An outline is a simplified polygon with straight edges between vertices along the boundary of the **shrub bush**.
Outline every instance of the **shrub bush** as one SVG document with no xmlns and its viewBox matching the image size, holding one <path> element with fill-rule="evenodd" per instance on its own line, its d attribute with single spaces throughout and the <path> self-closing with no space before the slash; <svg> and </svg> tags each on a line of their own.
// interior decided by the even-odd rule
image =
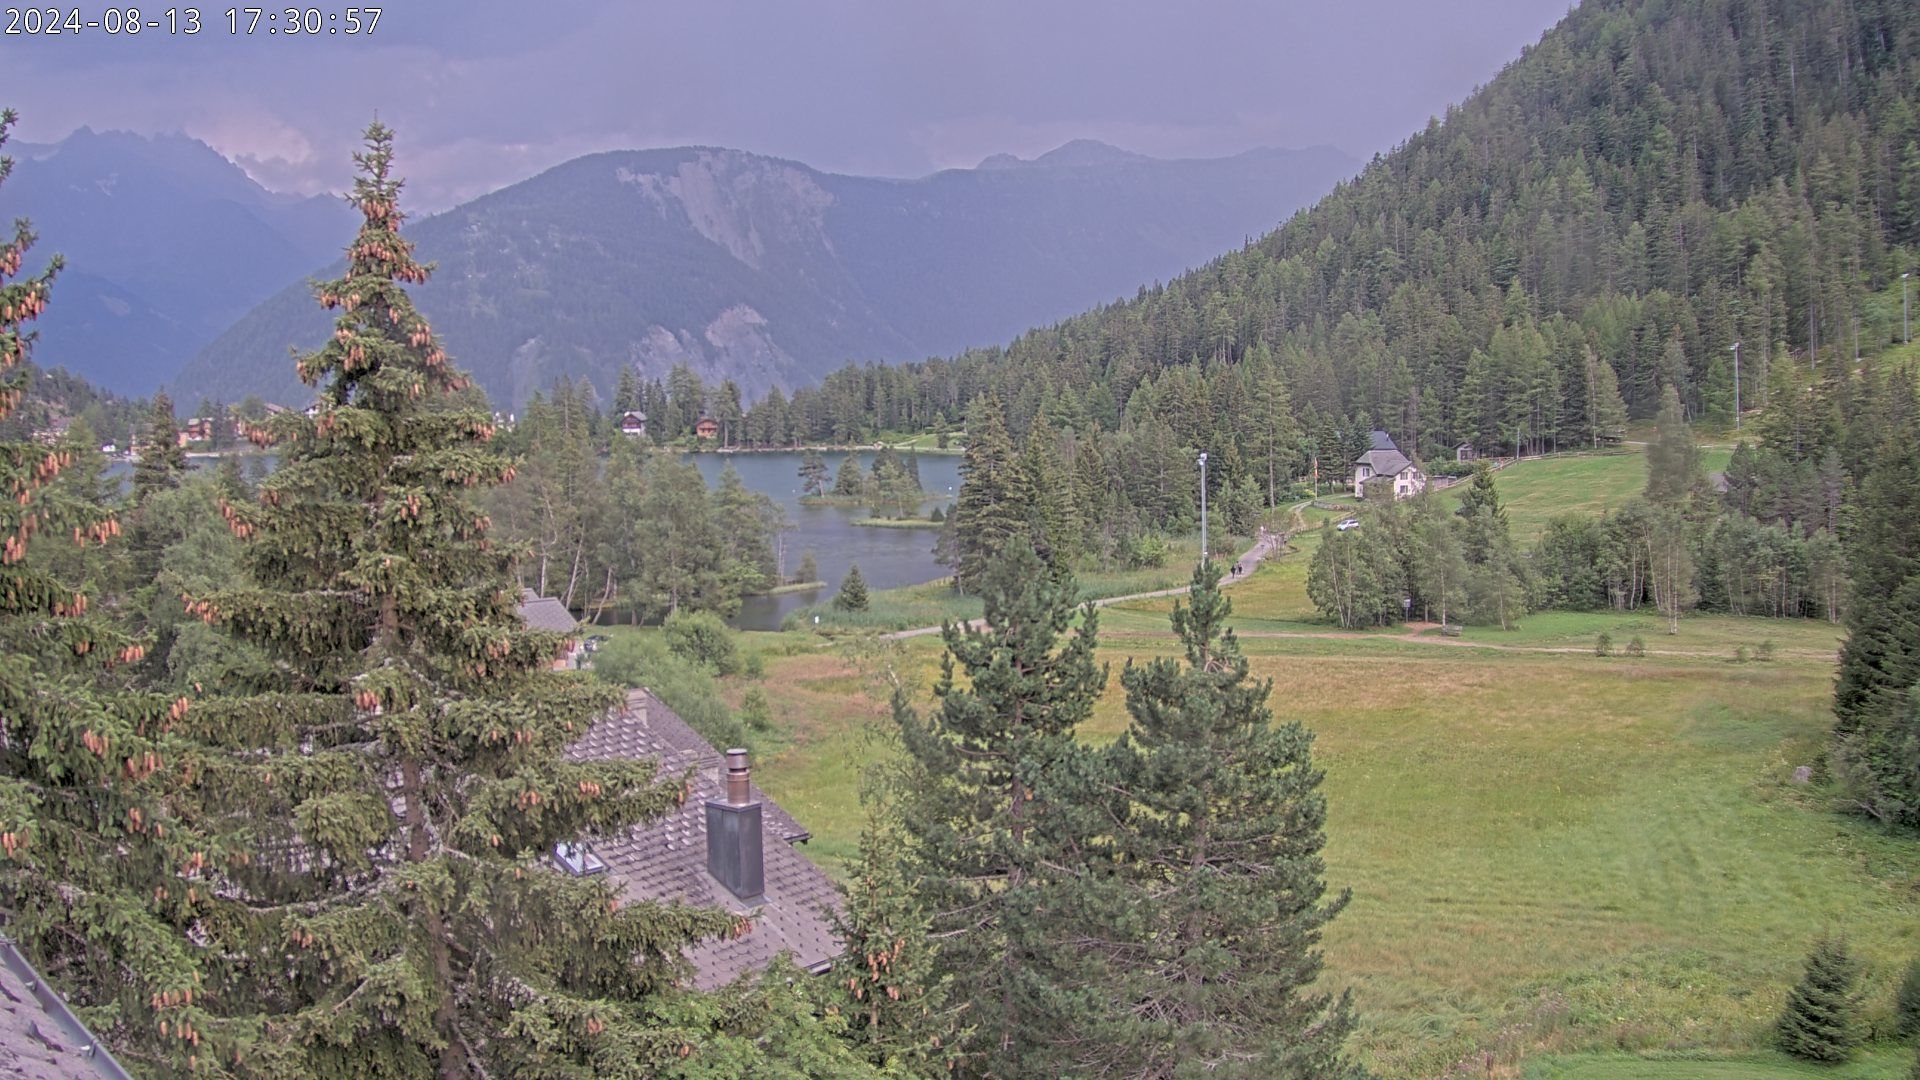
<svg viewBox="0 0 1920 1080">
<path fill-rule="evenodd" d="M 681 611 L 667 617 L 664 623 L 665 640 L 668 647 L 675 654 L 707 667 L 720 676 L 739 673 L 740 660 L 733 633 L 718 616 L 708 612 Z"/>
<path fill-rule="evenodd" d="M 621 633 L 597 652 L 592 670 L 595 677 L 622 688 L 645 687 L 718 749 L 749 745 L 746 730 L 720 696 L 715 678 L 706 668 L 671 651 L 661 638 Z"/>
</svg>

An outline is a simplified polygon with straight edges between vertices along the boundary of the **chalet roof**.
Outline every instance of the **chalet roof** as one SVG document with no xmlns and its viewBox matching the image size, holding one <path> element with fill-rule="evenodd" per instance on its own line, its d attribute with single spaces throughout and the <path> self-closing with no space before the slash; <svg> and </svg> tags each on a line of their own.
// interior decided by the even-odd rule
<svg viewBox="0 0 1920 1080">
<path fill-rule="evenodd" d="M 641 423 L 646 423 L 647 416 L 644 412 L 636 410 L 630 410 L 622 413 L 622 422 L 634 421 Z"/>
<path fill-rule="evenodd" d="M 560 600 L 550 597 L 541 597 L 531 589 L 523 589 L 519 613 L 524 623 L 531 629 L 573 634 L 578 628 L 578 623 Z"/>
<path fill-rule="evenodd" d="M 1373 449 L 1362 455 L 1355 463 L 1370 465 L 1375 476 L 1394 476 L 1413 467 L 1413 463 L 1397 449 Z"/>
<path fill-rule="evenodd" d="M 832 881 L 792 845 L 808 839 L 809 833 L 756 786 L 751 795 L 762 803 L 764 902 L 749 908 L 708 872 L 705 830 L 705 802 L 726 797 L 722 755 L 649 691 L 630 691 L 625 706 L 594 725 L 568 752 L 574 760 L 655 758 L 664 776 L 694 769 L 691 795 L 676 812 L 616 837 L 596 840 L 592 850 L 607 864 L 609 877 L 637 898 L 680 901 L 754 916 L 753 930 L 737 938 L 724 937 L 687 950 L 699 988 L 712 988 L 762 968 L 783 952 L 804 969 L 822 971 L 843 949 L 830 920 L 840 901 Z"/>
<path fill-rule="evenodd" d="M 130 1075 L 118 1064 L 9 941 L 0 938 L 0 1079 L 59 1080 L 125 1080 Z"/>
<path fill-rule="evenodd" d="M 1374 429 L 1370 434 L 1370 451 L 1391 450 L 1398 450 L 1397 445 L 1388 432 L 1381 429 Z"/>
</svg>

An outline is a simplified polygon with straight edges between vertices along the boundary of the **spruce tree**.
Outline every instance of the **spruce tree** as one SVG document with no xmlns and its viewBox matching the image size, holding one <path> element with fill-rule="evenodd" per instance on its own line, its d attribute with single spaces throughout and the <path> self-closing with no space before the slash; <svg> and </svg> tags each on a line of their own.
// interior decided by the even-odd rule
<svg viewBox="0 0 1920 1080">
<path fill-rule="evenodd" d="M 177 423 L 171 401 L 163 391 L 155 394 L 146 428 L 140 432 L 136 447 L 139 459 L 134 467 L 132 488 L 134 508 L 129 525 L 129 588 L 136 590 L 151 586 L 159 570 L 162 550 L 182 523 L 157 520 L 146 509 L 148 502 L 157 494 L 177 488 L 187 469 L 184 448 L 179 444 Z"/>
<path fill-rule="evenodd" d="M 1657 505 L 1671 505 L 1683 502 L 1697 494 L 1703 487 L 1700 452 L 1694 441 L 1677 390 L 1670 383 L 1662 391 L 1662 403 L 1656 421 L 1656 434 L 1647 449 L 1647 499 Z"/>
<path fill-rule="evenodd" d="M 187 470 L 185 451 L 179 440 L 179 432 L 173 402 L 162 390 L 154 395 L 147 425 L 139 434 L 136 445 L 139 458 L 133 470 L 133 491 L 136 504 L 144 502 L 146 497 L 156 491 L 177 487 Z"/>
<path fill-rule="evenodd" d="M 844 578 L 833 602 L 833 606 L 838 610 L 853 612 L 867 611 L 869 607 L 869 599 L 868 590 L 857 564 L 852 564 Z"/>
<path fill-rule="evenodd" d="M 185 1071 L 206 1055 L 246 1042 L 248 1030 L 225 1030 L 206 1013 L 205 951 L 187 936 L 195 905 L 213 899 L 196 872 L 207 851 L 205 839 L 189 826 L 164 827 L 189 749 L 175 729 L 190 702 L 129 688 L 126 674 L 146 648 L 111 622 L 81 582 L 102 571 L 92 554 L 122 534 L 118 520 L 102 503 L 98 476 L 82 476 L 86 458 L 74 444 L 0 441 L 0 608 L 0 908 L 8 912 L 8 933 L 131 1064 L 150 1071 Z M 37 276 L 22 273 L 35 235 L 21 219 L 0 243 L 0 421 L 23 402 L 23 363 L 34 340 L 29 325 L 46 310 L 61 261 L 56 255 Z M 0 110 L 0 149 L 5 145 L 16 114 Z M 0 186 L 11 172 L 12 160 L 0 155 Z"/>
<path fill-rule="evenodd" d="M 942 941 L 939 968 L 948 975 L 972 1033 L 961 1042 L 969 1073 L 989 1075 L 1046 1075 L 1059 1032 L 1074 1027 L 1075 1006 L 1058 967 L 1067 960 L 1049 904 L 1062 865 L 1076 861 L 1062 824 L 1072 806 L 1042 801 L 1081 749 L 1074 732 L 1088 717 L 1107 677 L 1096 660 L 1097 610 L 1087 606 L 1075 631 L 1077 586 L 1070 576 L 1050 571 L 1024 538 L 1016 538 L 992 559 L 979 585 L 985 616 L 978 628 L 949 623 L 942 630 L 946 651 L 934 693 L 939 707 L 925 718 L 898 696 L 893 707 L 905 754 L 896 792 L 906 860 L 915 894 L 927 905 L 932 933 Z"/>
<path fill-rule="evenodd" d="M 1860 966 L 1841 939 L 1824 936 L 1807 958 L 1804 976 L 1789 992 L 1785 1008 L 1775 1027 L 1779 1049 L 1792 1056 L 1823 1063 L 1836 1063 L 1848 1060 L 1864 1040 L 1859 992 Z"/>
<path fill-rule="evenodd" d="M 843 461 L 836 474 L 832 494 L 837 497 L 848 498 L 857 498 L 865 495 L 869 486 L 867 476 L 856 455 L 850 453 Z"/>
<path fill-rule="evenodd" d="M 1089 1073 L 1157 1077 L 1181 1074 L 1305 1078 L 1359 1076 L 1341 1050 L 1354 1022 L 1348 1001 L 1311 990 L 1323 966 L 1318 946 L 1325 927 L 1347 904 L 1347 895 L 1326 896 L 1323 855 L 1326 806 L 1311 753 L 1312 734 L 1296 721 L 1276 724 L 1268 705 L 1272 682 L 1254 679 L 1227 621 L 1233 606 L 1219 589 L 1220 571 L 1210 560 L 1196 568 L 1186 604 L 1176 604 L 1171 621 L 1186 663 L 1166 657 L 1126 668 L 1121 675 L 1131 722 L 1099 774 L 1119 795 L 1097 834 L 1112 836 L 1112 873 L 1088 875 L 1111 893 L 1076 939 L 1093 958 L 1088 976 L 1103 1001 L 1097 1020 L 1073 1034 L 1075 1068 Z"/>
<path fill-rule="evenodd" d="M 1920 487 L 1912 479 L 1920 473 L 1920 419 L 1887 437 L 1862 479 L 1852 526 L 1845 534 L 1851 590 L 1846 615 L 1848 637 L 1842 648 L 1835 694 L 1836 733 L 1844 736 L 1872 721 L 1889 719 L 1901 713 L 1906 692 L 1920 677 L 1920 573 Z"/>
<path fill-rule="evenodd" d="M 222 508 L 245 547 L 251 583 L 188 598 L 190 610 L 274 658 L 272 681 L 195 708 L 195 731 L 213 747 L 198 769 L 185 820 L 221 834 L 191 867 L 223 884 L 201 890 L 202 926 L 221 965 L 206 994 L 222 1009 L 272 1011 L 262 1044 L 249 1052 L 281 1071 L 334 1076 L 557 1074 L 654 1070 L 713 1046 L 712 1018 L 672 1012 L 682 945 L 736 928 L 732 915 L 624 900 L 602 881 L 555 872 L 545 860 L 554 844 L 670 811 L 684 796 L 679 781 L 654 784 L 649 762 L 566 760 L 563 752 L 615 699 L 608 687 L 550 667 L 564 640 L 520 623 L 511 550 L 492 541 L 475 492 L 513 478 L 514 465 L 490 449 L 491 417 L 456 402 L 466 383 L 403 288 L 428 277 L 402 235 L 390 131 L 377 123 L 368 129 L 351 200 L 364 218 L 342 277 L 316 286 L 321 305 L 336 313 L 332 339 L 297 362 L 299 376 L 320 390 L 318 415 L 281 414 L 273 428 L 284 462 L 249 504 Z"/>
<path fill-rule="evenodd" d="M 810 547 L 803 552 L 802 558 L 794 580 L 798 583 L 814 583 L 820 581 L 820 571 L 816 555 Z"/>
<path fill-rule="evenodd" d="M 983 398 L 975 401 L 968 420 L 968 442 L 959 469 L 961 484 L 943 539 L 951 537 L 951 548 L 943 553 L 954 574 L 956 589 L 970 594 L 983 588 L 987 567 L 1013 537 L 1027 533 L 1029 507 L 1021 499 L 1021 471 L 998 404 Z"/>
<path fill-rule="evenodd" d="M 899 848 L 905 841 L 888 824 L 883 809 L 872 811 L 860 839 L 859 857 L 846 888 L 843 908 L 835 916 L 835 931 L 846 946 L 831 972 L 832 995 L 848 1018 L 848 1038 L 873 1064 L 932 1076 L 944 1065 L 962 1030 L 954 1003 L 953 976 L 941 972 L 937 943 L 930 937 L 930 918 L 923 903 L 914 894 L 903 871 Z"/>
</svg>

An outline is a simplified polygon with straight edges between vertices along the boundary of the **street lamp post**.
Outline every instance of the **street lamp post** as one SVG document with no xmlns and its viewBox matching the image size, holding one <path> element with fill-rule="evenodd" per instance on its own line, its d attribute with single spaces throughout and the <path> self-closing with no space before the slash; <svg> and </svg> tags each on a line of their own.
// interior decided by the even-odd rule
<svg viewBox="0 0 1920 1080">
<path fill-rule="evenodd" d="M 1207 466 L 1208 456 L 1207 452 L 1201 452 L 1198 457 L 1201 477 L 1200 492 L 1201 520 L 1201 538 L 1202 542 L 1201 559 L 1203 564 L 1208 560 L 1207 482 Z"/>
<path fill-rule="evenodd" d="M 1736 431 L 1740 431 L 1741 423 L 1740 363 L 1739 354 L 1741 343 L 1736 341 L 1730 347 L 1734 355 L 1734 390 L 1735 394 L 1734 411 L 1734 416 L 1736 424 Z"/>
</svg>

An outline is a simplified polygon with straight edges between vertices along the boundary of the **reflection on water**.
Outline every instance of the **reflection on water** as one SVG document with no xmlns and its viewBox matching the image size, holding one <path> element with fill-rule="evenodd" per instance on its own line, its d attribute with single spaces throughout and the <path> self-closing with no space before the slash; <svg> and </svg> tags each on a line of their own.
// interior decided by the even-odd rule
<svg viewBox="0 0 1920 1080">
<path fill-rule="evenodd" d="M 924 583 L 946 575 L 948 570 L 935 562 L 931 552 L 938 533 L 931 529 L 898 529 L 863 527 L 850 524 L 855 519 L 871 516 L 869 507 L 800 506 L 799 469 L 803 455 L 797 452 L 703 453 L 689 455 L 712 485 L 731 461 L 748 487 L 771 496 L 785 511 L 793 528 L 783 535 L 785 573 L 794 574 L 805 551 L 813 551 L 826 587 L 814 592 L 748 598 L 732 624 L 745 630 L 777 629 L 787 613 L 831 597 L 851 564 L 857 563 L 870 588 L 884 589 Z M 928 495 L 950 498 L 958 486 L 959 456 L 926 454 L 918 459 L 921 482 Z M 847 453 L 822 453 L 832 475 L 836 474 Z M 861 466 L 870 470 L 874 454 L 859 451 Z"/>
</svg>

